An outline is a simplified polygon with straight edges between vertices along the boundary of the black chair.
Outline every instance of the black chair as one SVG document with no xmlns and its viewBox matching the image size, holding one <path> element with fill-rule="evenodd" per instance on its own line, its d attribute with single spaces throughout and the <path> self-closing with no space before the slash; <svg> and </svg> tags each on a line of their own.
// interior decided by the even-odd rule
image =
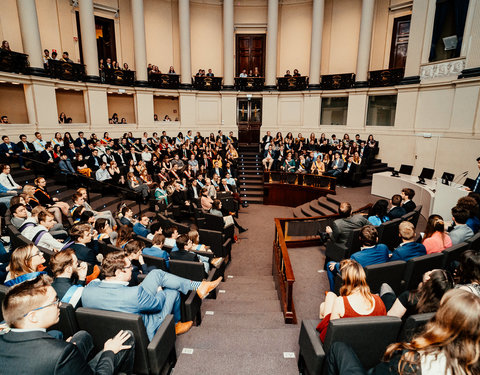
<svg viewBox="0 0 480 375">
<path fill-rule="evenodd" d="M 121 330 L 129 330 L 133 332 L 135 339 L 135 350 L 134 373 L 141 374 L 160 374 L 165 367 L 174 365 L 176 361 L 175 344 L 176 339 L 175 326 L 173 315 L 168 315 L 157 331 L 151 342 L 149 342 L 143 321 L 139 314 L 124 313 L 86 308 L 77 308 L 76 315 L 80 329 L 89 332 L 93 338 L 95 350 L 99 351 L 103 349 L 104 342 L 113 337 Z"/>
<path fill-rule="evenodd" d="M 0 306 L 2 304 L 7 292 L 8 292 L 9 288 L 4 285 L 1 285 L 0 283 Z M 0 309 L 0 322 L 4 320 L 3 317 L 3 313 L 1 308 Z"/>
<path fill-rule="evenodd" d="M 362 317 L 338 319 L 330 321 L 327 331 L 324 344 L 322 344 L 317 330 L 318 320 L 303 320 L 301 327 L 299 339 L 300 352 L 299 353 L 298 365 L 300 372 L 312 375 L 322 374 L 324 364 L 325 356 L 334 342 L 344 342 L 348 344 L 353 348 L 364 368 L 371 368 L 380 362 L 387 346 L 396 341 L 402 322 L 400 318 L 384 316 L 377 317 Z"/>
<path fill-rule="evenodd" d="M 226 227 L 225 228 L 225 223 L 223 217 L 219 216 L 217 216 L 207 213 L 204 214 L 205 220 L 205 225 L 206 229 L 223 232 L 222 233 L 228 238 L 229 238 L 233 239 L 234 233 L 234 225 L 230 225 Z"/>
<path fill-rule="evenodd" d="M 401 217 L 401 221 L 409 221 L 411 222 L 414 218 L 416 215 L 415 211 L 412 211 L 407 213 Z"/>
<path fill-rule="evenodd" d="M 404 261 L 394 261 L 385 263 L 366 266 L 365 268 L 367 283 L 370 288 L 372 293 L 379 293 L 381 285 L 385 283 L 389 284 L 395 292 L 395 293 L 399 293 L 401 289 L 400 287 L 405 272 L 405 268 L 407 263 Z"/>
<path fill-rule="evenodd" d="M 388 246 L 392 251 L 397 247 L 401 240 L 399 236 L 399 226 L 402 221 L 401 217 L 383 223 L 377 228 L 378 234 L 378 243 L 384 244 Z"/>
<path fill-rule="evenodd" d="M 166 271 L 167 271 L 166 263 L 164 258 L 161 258 L 153 256 L 143 254 L 142 256 L 143 256 L 145 262 L 149 267 L 152 266 L 158 269 L 160 269 Z"/>
<path fill-rule="evenodd" d="M 418 205 L 414 210 L 415 214 L 416 215 L 412 216 L 411 221 L 410 219 L 411 222 L 414 226 L 416 229 L 421 212 L 423 206 L 422 205 Z"/>
<path fill-rule="evenodd" d="M 228 264 L 231 259 L 231 246 L 232 242 L 230 238 L 225 238 L 222 232 L 218 231 L 203 229 L 199 229 L 200 241 L 203 244 L 208 245 L 216 257 L 224 257 Z"/>
<path fill-rule="evenodd" d="M 399 334 L 398 341 L 401 342 L 410 342 L 414 335 L 420 332 L 423 328 L 426 323 L 431 320 L 435 313 L 424 313 L 422 314 L 417 314 L 409 316 L 406 321 L 405 321 Z"/>
<path fill-rule="evenodd" d="M 406 265 L 401 287 L 400 288 L 402 291 L 407 290 L 412 290 L 417 288 L 418 284 L 422 281 L 423 275 L 426 272 L 435 269 L 442 269 L 444 262 L 444 253 L 434 253 L 422 256 L 416 257 L 409 260 Z"/>
<path fill-rule="evenodd" d="M 444 250 L 443 249 L 444 259 L 443 268 L 446 269 L 455 261 L 459 261 L 461 256 L 464 252 L 470 248 L 470 244 L 466 242 L 463 242 L 456 245 L 451 246 L 451 247 Z"/>
<path fill-rule="evenodd" d="M 349 235 L 348 239 L 344 244 L 340 244 L 332 240 L 328 240 L 326 244 L 326 251 L 325 253 L 327 261 L 331 261 L 330 260 L 338 262 L 348 257 L 347 254 L 349 254 L 351 249 L 354 242 L 354 236 L 359 236 L 360 231 L 352 230 Z"/>
<path fill-rule="evenodd" d="M 464 242 L 466 242 L 469 244 L 471 249 L 476 250 L 480 250 L 480 232 L 479 232 Z"/>
</svg>

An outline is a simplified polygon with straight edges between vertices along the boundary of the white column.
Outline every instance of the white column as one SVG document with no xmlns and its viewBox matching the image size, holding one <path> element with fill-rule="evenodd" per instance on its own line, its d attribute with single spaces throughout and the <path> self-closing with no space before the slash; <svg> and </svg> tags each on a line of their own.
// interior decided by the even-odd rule
<svg viewBox="0 0 480 375">
<path fill-rule="evenodd" d="M 35 71 L 40 72 L 44 70 L 43 57 L 39 29 L 35 0 L 17 0 L 17 6 L 21 32 L 22 41 L 24 49 L 24 53 L 29 54 L 28 58 L 32 72 L 35 73 Z"/>
<path fill-rule="evenodd" d="M 147 73 L 146 42 L 145 31 L 144 8 L 143 0 L 131 0 L 132 15 L 133 23 L 134 48 L 135 60 L 136 80 L 145 84 L 148 80 Z"/>
<path fill-rule="evenodd" d="M 277 46 L 278 24 L 278 0 L 268 0 L 268 25 L 267 29 L 266 52 L 266 63 L 265 84 L 266 86 L 275 87 L 276 85 L 277 61 Z"/>
<path fill-rule="evenodd" d="M 371 45 L 372 34 L 374 15 L 374 10 L 375 0 L 362 0 L 362 9 L 360 30 L 357 60 L 356 79 L 357 83 L 366 82 L 369 68 Z"/>
<path fill-rule="evenodd" d="M 318 86 L 320 82 L 321 55 L 322 43 L 323 20 L 324 18 L 324 0 L 313 0 L 312 28 L 311 35 L 310 65 L 309 84 L 311 86 Z"/>
<path fill-rule="evenodd" d="M 178 4 L 179 6 L 179 22 L 180 44 L 181 73 L 181 85 L 191 85 L 192 74 L 191 73 L 191 56 L 190 33 L 190 15 L 189 0 L 179 0 Z M 183 117 L 182 120 L 183 123 Z"/>
<path fill-rule="evenodd" d="M 96 38 L 95 24 L 93 4 L 93 0 L 79 0 L 79 13 L 81 33 L 82 41 L 83 61 L 86 66 L 86 74 L 89 80 L 96 81 L 98 80 L 99 73 L 98 56 Z"/>
<path fill-rule="evenodd" d="M 224 52 L 224 64 L 223 73 L 224 87 L 228 88 L 233 87 L 234 83 L 234 0 L 224 0 L 223 8 L 223 12 Z"/>
</svg>

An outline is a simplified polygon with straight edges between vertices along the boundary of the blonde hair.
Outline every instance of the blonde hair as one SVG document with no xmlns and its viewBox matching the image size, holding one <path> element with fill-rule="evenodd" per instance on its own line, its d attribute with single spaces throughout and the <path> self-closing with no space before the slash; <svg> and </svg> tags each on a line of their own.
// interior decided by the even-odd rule
<svg viewBox="0 0 480 375">
<path fill-rule="evenodd" d="M 27 195 L 27 197 L 33 197 L 36 189 L 35 186 L 29 185 L 25 185 L 23 189 L 23 193 Z"/>
<path fill-rule="evenodd" d="M 192 243 L 197 244 L 199 244 L 199 234 L 197 230 L 190 230 L 187 235 L 188 235 L 188 239 L 192 241 Z"/>
<path fill-rule="evenodd" d="M 36 270 L 32 268 L 32 253 L 34 249 L 37 249 L 34 244 L 30 244 L 22 247 L 19 247 L 13 251 L 10 262 L 9 266 L 11 277 L 15 278 L 24 274 L 35 272 Z"/>
<path fill-rule="evenodd" d="M 343 284 L 340 290 L 340 296 L 349 296 L 355 292 L 359 292 L 362 297 L 368 302 L 370 309 L 374 304 L 374 299 L 366 280 L 366 276 L 365 272 L 363 268 L 360 264 L 353 260 L 349 259 L 345 259 L 340 262 L 340 270 L 342 277 Z"/>
<path fill-rule="evenodd" d="M 404 221 L 400 223 L 399 228 L 399 232 L 402 239 L 407 240 L 412 240 L 415 236 L 415 229 L 414 225 L 410 222 L 408 221 Z"/>
</svg>

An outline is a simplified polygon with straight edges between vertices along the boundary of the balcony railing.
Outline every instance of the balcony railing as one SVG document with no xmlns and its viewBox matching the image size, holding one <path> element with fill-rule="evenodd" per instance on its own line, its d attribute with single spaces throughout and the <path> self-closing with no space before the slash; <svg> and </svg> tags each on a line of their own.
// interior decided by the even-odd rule
<svg viewBox="0 0 480 375">
<path fill-rule="evenodd" d="M 368 87 L 382 87 L 398 85 L 402 80 L 404 76 L 404 68 L 398 68 L 396 69 L 378 70 L 374 71 L 370 71 L 368 75 Z"/>
<path fill-rule="evenodd" d="M 59 79 L 63 80 L 74 81 L 83 81 L 85 78 L 85 70 L 84 65 L 55 60 L 49 60 L 47 68 L 50 77 Z"/>
<path fill-rule="evenodd" d="M 135 71 L 128 70 L 114 69 L 103 69 L 101 72 L 101 79 L 103 83 L 111 84 L 113 85 L 134 86 L 135 82 Z"/>
<path fill-rule="evenodd" d="M 29 65 L 28 59 L 28 55 L 21 53 L 0 49 L 0 70 L 6 72 L 27 74 Z"/>
<path fill-rule="evenodd" d="M 242 91 L 262 91 L 264 87 L 265 78 L 263 77 L 236 77 L 235 80 L 235 89 Z"/>
<path fill-rule="evenodd" d="M 297 91 L 306 90 L 308 87 L 308 77 L 306 76 L 302 76 L 296 77 L 290 76 L 292 77 L 278 77 L 277 80 L 277 86 L 279 91 Z"/>
<path fill-rule="evenodd" d="M 196 76 L 192 78 L 193 86 L 193 87 L 198 90 L 217 91 L 221 90 L 222 86 L 222 77 L 197 76 Z"/>
<path fill-rule="evenodd" d="M 321 90 L 329 90 L 348 89 L 353 87 L 355 83 L 355 73 L 349 73 L 345 74 L 321 75 Z"/>
<path fill-rule="evenodd" d="M 174 74 L 163 74 L 151 73 L 148 77 L 148 81 L 150 86 L 155 88 L 166 89 L 178 89 L 180 85 L 179 80 L 180 75 Z"/>
</svg>

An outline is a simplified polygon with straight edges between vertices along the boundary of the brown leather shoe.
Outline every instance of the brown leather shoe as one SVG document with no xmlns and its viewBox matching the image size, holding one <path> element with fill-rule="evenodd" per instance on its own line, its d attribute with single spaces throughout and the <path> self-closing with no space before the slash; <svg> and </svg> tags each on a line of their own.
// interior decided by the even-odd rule
<svg viewBox="0 0 480 375">
<path fill-rule="evenodd" d="M 185 333 L 189 331 L 191 328 L 193 324 L 193 321 L 190 321 L 186 322 L 180 322 L 176 323 L 175 327 L 175 331 L 176 335 L 180 335 Z"/>
<path fill-rule="evenodd" d="M 222 263 L 224 258 L 222 257 L 216 257 L 218 258 L 213 258 L 211 259 L 211 263 L 215 268 L 219 268 L 219 265 L 220 267 Z"/>
<path fill-rule="evenodd" d="M 220 283 L 222 279 L 222 277 L 220 277 L 216 280 L 211 282 L 203 281 L 197 290 L 197 295 L 202 299 L 203 299 L 208 296 L 209 293 L 217 287 Z"/>
</svg>

